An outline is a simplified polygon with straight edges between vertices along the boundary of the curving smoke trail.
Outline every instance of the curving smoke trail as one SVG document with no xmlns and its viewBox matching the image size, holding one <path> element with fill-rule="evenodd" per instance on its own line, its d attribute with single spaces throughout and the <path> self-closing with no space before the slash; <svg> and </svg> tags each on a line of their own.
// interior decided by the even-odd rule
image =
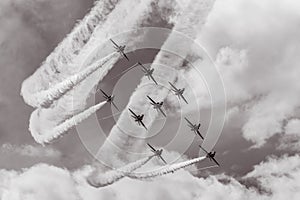
<svg viewBox="0 0 300 200">
<path fill-rule="evenodd" d="M 73 103 L 77 101 L 70 97 L 69 101 L 66 100 L 65 96 L 71 96 L 76 94 L 74 93 L 67 95 L 66 93 L 71 90 L 74 90 L 76 86 L 97 70 L 100 68 L 98 78 L 102 80 L 112 67 L 120 55 L 117 53 L 113 53 L 96 62 L 81 72 L 77 74 L 72 76 L 48 90 L 43 92 L 36 95 L 44 107 L 48 107 L 56 100 L 61 99 L 59 103 L 53 108 L 45 109 L 39 108 L 32 113 L 30 118 L 29 129 L 35 141 L 42 144 L 51 142 L 51 140 L 55 139 L 82 121 L 102 107 L 102 104 L 100 104 L 93 106 L 82 112 L 79 109 L 78 113 L 73 113 L 72 110 L 77 111 L 76 108 L 73 108 Z M 69 110 L 69 113 L 64 111 Z M 68 117 L 73 116 L 70 118 Z"/>
<path fill-rule="evenodd" d="M 139 172 L 133 172 L 144 165 L 154 157 L 155 157 L 155 155 L 151 155 L 151 156 L 144 158 L 132 163 L 118 169 L 111 170 L 101 174 L 96 170 L 87 178 L 87 182 L 92 186 L 97 188 L 106 186 L 112 184 L 121 179 L 125 177 L 127 177 L 135 179 L 145 179 L 152 178 L 165 175 L 176 171 L 192 165 L 201 161 L 205 159 L 207 157 L 200 157 L 196 158 L 186 161 L 178 163 L 173 164 L 169 166 L 164 166 L 164 168 L 162 169 L 157 169 L 151 172 L 143 172 L 137 173 Z"/>
<path fill-rule="evenodd" d="M 161 50 L 156 57 L 151 67 L 154 69 L 154 74 L 161 86 L 150 85 L 147 79 L 143 78 L 140 84 L 132 95 L 127 106 L 139 113 L 145 114 L 144 122 L 148 128 L 152 125 L 158 113 L 151 111 L 149 102 L 147 103 L 146 95 L 149 95 L 155 99 L 162 101 L 166 98 L 169 93 L 169 89 L 168 81 L 173 82 L 173 84 L 177 77 L 177 72 L 183 64 L 183 60 L 189 53 L 192 40 L 182 41 L 180 37 L 178 37 L 178 31 L 191 39 L 195 38 L 205 22 L 209 12 L 212 8 L 215 0 L 203 0 L 201 1 L 191 1 L 190 3 L 178 18 L 173 29 L 173 31 L 163 45 L 161 49 L 170 51 L 175 53 L 175 55 Z M 118 158 L 126 162 L 136 160 L 132 155 L 125 155 L 118 149 L 111 145 L 111 143 L 116 144 L 122 149 L 126 149 L 130 148 L 130 151 L 139 152 L 145 147 L 145 143 L 143 137 L 146 137 L 146 130 L 136 125 L 132 120 L 126 109 L 121 115 L 116 125 L 112 129 L 108 139 L 104 144 L 100 150 L 101 159 L 102 159 L 114 166 L 119 164 L 114 161 L 115 157 L 107 156 L 113 154 Z M 180 45 L 178 45 L 178 41 L 180 41 Z M 181 56 L 182 57 L 176 56 L 176 54 Z"/>
<path fill-rule="evenodd" d="M 143 166 L 144 165 L 154 157 L 157 155 L 152 155 L 145 158 L 139 160 L 135 162 L 128 164 L 125 166 L 118 169 L 111 170 L 101 174 L 96 170 L 89 176 L 87 180 L 90 185 L 97 188 L 99 187 L 103 187 L 111 184 L 117 181 L 131 173 L 135 170 Z"/>
<path fill-rule="evenodd" d="M 119 0 L 98 0 L 95 4 L 89 13 L 75 26 L 71 32 L 57 47 L 48 57 L 41 67 L 49 65 L 51 67 L 55 68 L 59 70 L 66 65 L 72 63 L 72 61 L 79 53 L 86 44 L 93 34 L 95 29 L 100 28 L 104 24 L 108 17 L 108 16 L 119 2 Z"/>
<path fill-rule="evenodd" d="M 178 163 L 173 164 L 169 166 L 165 166 L 164 169 L 159 169 L 152 172 L 142 173 L 132 173 L 126 174 L 127 177 L 135 179 L 145 179 L 152 178 L 165 175 L 171 173 L 172 173 L 183 168 L 190 166 L 201 161 L 205 159 L 207 157 L 203 156 L 205 157 L 200 157 L 196 158 L 186 161 Z"/>
<path fill-rule="evenodd" d="M 99 0 L 87 15 L 75 26 L 71 32 L 55 49 L 46 59 L 40 67 L 32 76 L 28 78 L 24 81 L 22 86 L 21 93 L 26 103 L 34 107 L 38 106 L 33 102 L 31 100 L 31 95 L 39 92 L 48 88 L 50 83 L 55 84 L 63 80 L 68 76 L 78 72 L 77 66 L 71 67 L 75 63 L 74 60 L 79 54 L 82 49 L 87 43 L 91 37 L 95 29 L 101 29 L 106 20 L 117 4 L 118 4 L 119 0 Z"/>
<path fill-rule="evenodd" d="M 157 4 L 159 0 L 122 0 L 115 8 L 101 29 L 97 29 L 90 40 L 90 42 L 81 50 L 81 54 L 74 60 L 82 66 L 90 65 L 96 59 L 103 56 L 103 52 L 106 53 L 105 51 L 109 50 L 107 46 L 111 47 L 111 42 L 105 43 L 107 41 L 111 38 L 115 39 L 117 43 L 126 44 L 126 51 L 130 52 L 130 51 L 135 49 L 136 44 L 144 39 L 137 34 L 138 30 L 137 29 L 146 25 L 153 20 L 161 17 L 151 15 L 153 11 L 153 5 Z"/>
<path fill-rule="evenodd" d="M 152 8 L 151 4 L 157 0 L 122 0 L 108 17 L 105 23 L 98 29 L 93 33 L 93 37 L 89 40 L 88 44 L 83 47 L 79 56 L 73 60 L 73 64 L 65 67 L 64 70 L 54 76 L 43 67 L 39 68 L 31 77 L 24 81 L 22 88 L 22 94 L 25 101 L 34 106 L 41 102 L 45 102 L 42 104 L 46 107 L 52 103 L 51 107 L 37 111 L 31 122 L 32 123 L 36 133 L 43 132 L 42 129 L 50 129 L 51 130 L 70 117 L 79 113 L 84 109 L 85 109 L 86 101 L 90 96 L 91 92 L 102 78 L 103 70 L 106 71 L 114 66 L 116 60 L 111 60 L 98 70 L 83 79 L 77 87 L 69 88 L 69 84 L 56 84 L 83 70 L 87 66 L 91 66 L 98 60 L 111 53 L 113 49 L 111 43 L 104 43 L 102 42 L 107 41 L 112 34 L 119 33 L 125 30 L 132 29 L 142 26 L 144 22 L 149 23 L 149 19 L 151 21 L 151 17 Z M 51 95 L 42 92 L 41 99 L 43 100 L 32 100 L 33 95 L 39 93 L 41 88 L 48 88 L 49 84 L 59 86 L 64 85 L 64 91 L 61 91 L 55 87 L 49 90 Z M 140 42 L 143 38 L 125 36 L 127 37 L 122 38 L 122 42 L 126 43 L 128 48 L 134 47 L 136 42 Z M 66 91 L 71 90 L 70 93 Z M 130 38 L 136 38 L 133 40 Z"/>
<path fill-rule="evenodd" d="M 77 125 L 81 122 L 86 119 L 97 111 L 103 106 L 106 104 L 106 101 L 95 105 L 88 108 L 82 112 L 75 115 L 59 124 L 52 127 L 48 123 L 48 127 L 42 127 L 43 123 L 40 118 L 39 116 L 43 109 L 38 109 L 34 111 L 31 115 L 29 125 L 29 129 L 32 135 L 36 142 L 43 144 L 48 143 L 55 139 L 56 139 L 61 136 L 68 131 L 68 130 Z"/>
<path fill-rule="evenodd" d="M 104 77 L 109 71 L 113 66 L 114 65 L 105 65 L 108 61 L 112 61 L 115 62 L 119 59 L 120 55 L 117 53 L 113 53 L 98 61 L 97 61 L 87 68 L 59 83 L 53 86 L 47 90 L 45 90 L 31 96 L 31 105 L 35 105 L 39 107 L 47 108 L 51 106 L 54 101 L 57 100 L 67 93 L 93 73 L 100 68 L 100 74 L 99 78 L 101 81 Z"/>
</svg>

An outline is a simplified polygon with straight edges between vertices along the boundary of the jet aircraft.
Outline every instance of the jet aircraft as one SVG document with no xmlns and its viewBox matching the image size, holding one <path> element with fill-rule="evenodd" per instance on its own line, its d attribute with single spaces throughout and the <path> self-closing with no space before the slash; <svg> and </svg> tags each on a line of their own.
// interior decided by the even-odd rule
<svg viewBox="0 0 300 200">
<path fill-rule="evenodd" d="M 129 61 L 129 59 L 125 53 L 124 51 L 126 46 L 127 45 L 119 45 L 115 43 L 112 39 L 110 39 L 111 41 L 114 45 L 114 47 L 116 50 L 118 52 L 125 58 Z"/>
<path fill-rule="evenodd" d="M 152 105 L 154 109 L 160 111 L 166 118 L 166 114 L 163 112 L 162 108 L 163 102 L 155 102 L 151 97 L 147 95 L 147 98 L 151 101 L 150 104 Z"/>
<path fill-rule="evenodd" d="M 158 84 L 156 80 L 154 79 L 153 75 L 154 69 L 153 68 L 147 69 L 144 65 L 139 62 L 138 61 L 138 66 L 139 64 L 142 68 L 142 70 L 145 76 L 148 77 L 149 81 L 151 78 L 156 85 Z"/>
<path fill-rule="evenodd" d="M 204 138 L 201 134 L 199 130 L 199 129 L 201 125 L 200 122 L 197 126 L 197 124 L 194 124 L 185 117 L 186 122 L 187 121 L 189 128 L 191 128 L 191 131 L 195 132 L 195 134 L 198 134 L 204 141 Z"/>
<path fill-rule="evenodd" d="M 163 149 L 156 149 L 148 143 L 147 144 L 150 148 L 153 153 L 157 156 L 166 164 L 167 164 L 167 163 L 161 155 L 163 151 Z"/>
<path fill-rule="evenodd" d="M 177 95 L 180 100 L 182 98 L 186 103 L 187 105 L 188 103 L 184 96 L 183 95 L 183 94 L 185 90 L 185 88 L 179 89 L 174 86 L 170 81 L 169 84 L 170 84 L 172 88 L 171 89 L 175 94 L 176 95 Z"/>
<path fill-rule="evenodd" d="M 147 128 L 143 122 L 142 119 L 143 121 L 144 115 L 145 114 L 139 115 L 135 114 L 129 107 L 129 111 L 130 111 L 132 115 L 131 115 L 134 119 L 136 123 L 137 121 L 138 125 L 142 125 L 147 131 Z"/>
<path fill-rule="evenodd" d="M 215 162 L 219 167 L 220 165 L 216 160 L 214 157 L 215 157 L 216 153 L 217 152 L 213 151 L 209 152 L 204 149 L 204 148 L 199 145 L 199 146 L 207 155 L 205 156 L 211 160 L 209 161 L 211 161 Z"/>
<path fill-rule="evenodd" d="M 111 104 L 119 111 L 118 107 L 117 107 L 113 101 L 114 101 L 114 95 L 107 95 L 103 90 L 99 89 L 102 93 L 104 98 L 106 99 L 107 103 L 110 103 Z"/>
</svg>

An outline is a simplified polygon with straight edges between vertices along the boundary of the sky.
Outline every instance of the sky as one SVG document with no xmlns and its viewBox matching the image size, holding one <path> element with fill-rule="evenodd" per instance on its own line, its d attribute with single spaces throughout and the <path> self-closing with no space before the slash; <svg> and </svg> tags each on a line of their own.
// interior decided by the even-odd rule
<svg viewBox="0 0 300 200">
<path fill-rule="evenodd" d="M 216 156 L 222 167 L 190 173 L 185 170 L 149 181 L 134 180 L 126 178 L 109 187 L 97 190 L 88 186 L 84 179 L 89 171 L 93 158 L 85 148 L 74 128 L 62 137 L 49 145 L 43 146 L 35 142 L 28 129 L 30 116 L 34 109 L 26 104 L 20 94 L 22 82 L 34 72 L 59 43 L 72 29 L 77 20 L 82 19 L 94 5 L 92 0 L 69 0 L 59 1 L 39 0 L 19 1 L 5 0 L 0 2 L 0 69 L 0 111 L 0 196 L 4 199 L 89 199 L 103 198 L 108 199 L 138 199 L 142 196 L 149 199 L 161 198 L 172 199 L 218 199 L 226 193 L 232 199 L 298 199 L 300 185 L 299 132 L 300 128 L 299 109 L 299 89 L 298 78 L 299 70 L 297 53 L 300 47 L 299 35 L 300 31 L 300 4 L 291 0 L 284 1 L 258 0 L 250 1 L 216 0 L 201 30 L 193 40 L 203 46 L 215 64 L 223 80 L 227 101 L 227 111 L 225 124 L 220 137 L 214 149 L 218 152 Z M 174 104 L 174 97 L 166 98 L 169 116 L 163 129 L 164 134 L 150 139 L 152 144 L 162 147 L 178 122 L 178 113 L 183 112 L 193 119 L 197 114 L 193 105 L 183 106 L 181 112 Z M 181 72 L 187 77 L 195 92 L 186 91 L 186 96 L 196 95 L 195 101 L 201 106 L 201 131 L 206 132 L 210 109 L 206 104 L 209 100 L 200 79 L 192 69 Z M 130 70 L 131 75 L 122 83 L 127 86 L 116 96 L 123 101 L 115 100 L 121 108 L 125 107 L 140 80 L 142 74 L 138 69 Z M 133 64 L 120 60 L 111 72 L 99 85 L 107 91 L 112 91 L 116 85 L 108 76 L 118 75 L 120 67 L 128 68 Z M 152 63 L 158 51 L 148 49 L 128 54 L 132 58 L 141 57 L 142 63 Z M 199 139 L 195 138 L 185 154 L 189 159 L 198 156 Z M 112 118 L 99 122 L 107 136 L 115 122 Z M 111 114 L 110 107 L 106 106 L 96 113 L 99 119 Z M 174 148 L 166 149 L 166 159 L 172 159 L 179 149 Z M 183 140 L 190 134 L 188 129 L 182 129 L 177 136 Z M 156 23 L 154 19 L 146 22 L 158 26 L 169 26 L 164 23 Z M 102 95 L 96 94 L 96 101 L 101 103 Z M 200 163 L 199 167 L 210 165 L 210 162 Z M 174 195 L 174 187 L 182 189 Z M 53 186 L 53 191 L 47 191 L 48 186 Z M 45 172 L 49 174 L 48 178 L 44 177 Z M 147 188 L 151 188 L 150 192 L 146 193 Z M 64 187 L 58 188 L 58 183 Z"/>
</svg>

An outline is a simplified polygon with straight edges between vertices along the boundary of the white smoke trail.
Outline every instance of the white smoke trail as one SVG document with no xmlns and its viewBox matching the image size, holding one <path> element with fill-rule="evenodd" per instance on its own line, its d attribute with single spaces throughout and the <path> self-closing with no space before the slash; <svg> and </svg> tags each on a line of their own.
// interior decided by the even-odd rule
<svg viewBox="0 0 300 200">
<path fill-rule="evenodd" d="M 32 118 L 31 122 L 32 126 L 37 130 L 41 130 L 45 128 L 47 130 L 51 129 L 52 130 L 55 126 L 69 118 L 69 116 L 75 115 L 83 110 L 86 103 L 86 99 L 90 96 L 91 91 L 99 81 L 101 81 L 105 74 L 106 75 L 107 71 L 113 67 L 116 60 L 111 60 L 104 66 L 108 67 L 103 69 L 101 68 L 86 78 L 81 83 L 79 86 L 72 89 L 72 93 L 65 94 L 58 100 L 54 106 L 49 109 L 40 109 L 37 116 Z M 91 53 L 92 55 L 92 62 L 82 63 L 82 60 L 89 60 L 88 58 L 82 57 L 81 59 L 75 62 L 80 63 L 83 65 L 81 67 L 88 63 L 92 63 L 100 59 L 105 55 L 112 51 L 112 45 L 113 44 L 109 43 L 109 48 L 102 48 L 101 42 L 107 38 L 107 34 L 112 28 L 116 31 L 122 31 L 124 24 L 126 24 L 132 29 L 136 26 L 140 26 L 147 17 L 149 13 L 149 9 L 150 3 L 154 0 L 149 0 L 141 2 L 140 0 L 131 1 L 123 3 L 118 5 L 118 9 L 116 8 L 113 13 L 115 13 L 112 17 L 117 17 L 108 20 L 109 23 L 103 26 L 103 30 L 98 31 L 105 33 L 102 38 L 98 39 L 102 41 L 90 41 L 98 48 L 96 52 Z M 117 19 L 119 19 L 118 23 L 123 22 L 121 27 L 110 25 Z M 36 134 L 43 131 L 35 131 Z M 98 55 L 100 51 L 102 55 Z M 96 57 L 93 53 L 97 53 Z M 42 128 L 42 124 L 46 124 Z M 130 39 L 127 37 L 126 41 Z M 53 137 L 46 137 L 51 139 Z M 98 34 L 97 37 L 101 37 Z M 74 104 L 70 104 L 71 101 Z M 40 123 L 41 120 L 44 123 Z M 35 85 L 33 83 L 33 88 Z M 117 13 L 117 11 L 121 11 Z M 52 98 L 54 99 L 58 97 Z"/>
<path fill-rule="evenodd" d="M 106 55 L 113 50 L 112 44 L 108 39 L 120 33 L 120 37 L 116 40 L 117 43 L 121 45 L 126 44 L 126 51 L 129 51 L 135 47 L 137 43 L 141 42 L 143 38 L 143 34 L 141 37 L 138 32 L 131 31 L 127 34 L 123 31 L 129 30 L 133 30 L 144 25 L 142 24 L 149 21 L 147 20 L 151 20 L 149 16 L 152 11 L 151 3 L 155 2 L 157 0 L 122 0 L 116 7 L 107 20 L 101 29 L 97 29 L 93 35 L 90 41 L 82 50 L 81 55 L 76 58 L 76 63 L 78 63 L 80 67 L 84 67 L 89 65 Z M 74 103 L 74 108 L 79 108 L 83 105 L 86 100 L 90 95 L 90 93 L 99 82 L 99 71 L 97 71 L 86 79 L 82 83 L 76 90 L 72 98 L 76 100 Z"/>
<path fill-rule="evenodd" d="M 174 164 L 173 164 L 169 166 L 165 166 L 164 169 L 156 170 L 152 171 L 154 172 L 140 173 L 132 173 L 126 174 L 127 177 L 135 179 L 145 179 L 152 178 L 165 175 L 176 171 L 192 165 L 201 161 L 205 159 L 207 157 L 199 157 L 190 160 Z"/>
<path fill-rule="evenodd" d="M 52 94 L 54 93 L 56 98 L 51 98 L 52 102 L 57 99 L 55 105 L 48 108 L 49 109 L 38 108 L 31 116 L 30 121 L 30 125 L 29 129 L 34 138 L 38 139 L 37 135 L 46 135 L 46 142 L 52 142 L 49 140 L 57 138 L 59 133 L 65 133 L 61 131 L 55 132 L 53 129 L 61 124 L 72 116 L 82 113 L 87 103 L 80 101 L 78 102 L 75 96 L 81 94 L 77 94 L 78 90 L 78 86 L 74 87 L 79 84 L 81 80 L 84 80 L 95 73 L 94 70 L 100 73 L 97 74 L 99 79 L 102 80 L 113 66 L 113 64 L 120 55 L 115 53 L 114 53 L 103 59 L 107 61 L 107 63 L 103 63 L 101 60 L 89 67 L 77 76 L 77 75 L 72 76 L 73 78 L 66 80 L 63 84 L 58 85 L 61 87 L 55 87 Z M 102 63 L 103 65 L 98 71 L 95 69 L 99 67 L 99 63 Z M 40 139 L 36 142 L 41 143 L 44 141 Z M 54 133 L 54 136 L 49 136 Z M 46 130 L 47 134 L 45 133 L 45 129 Z M 53 131 L 47 131 L 48 130 L 52 130 Z"/>
<path fill-rule="evenodd" d="M 152 155 L 134 162 L 127 165 L 118 169 L 111 170 L 106 172 L 103 174 L 95 174 L 99 172 L 96 171 L 92 174 L 89 176 L 87 180 L 90 185 L 94 187 L 103 187 L 111 184 L 119 180 L 124 177 L 128 174 L 132 173 L 135 170 L 143 166 L 144 165 L 154 157 L 155 156 L 154 154 Z"/>
<path fill-rule="evenodd" d="M 84 48 L 87 55 L 83 51 L 76 61 L 73 62 L 78 64 L 71 67 L 67 67 L 65 72 L 59 75 L 66 79 L 78 69 L 87 66 L 90 62 L 92 66 L 96 59 L 98 60 L 112 51 L 112 45 L 109 41 L 106 45 L 102 42 L 107 40 L 111 34 L 122 32 L 124 30 L 133 29 L 140 26 L 149 19 L 149 12 L 151 12 L 151 3 L 155 0 L 148 0 L 144 1 L 138 0 L 124 0 L 118 4 L 118 5 L 111 14 L 101 29 L 97 29 L 97 34 L 95 31 L 94 36 L 97 39 L 90 39 L 89 46 L 86 44 Z M 102 80 L 103 69 L 101 68 L 83 80 L 78 86 L 71 89 L 73 91 L 62 96 L 58 92 L 58 97 L 54 95 L 53 96 L 51 101 L 60 98 L 54 103 L 56 104 L 47 109 L 40 109 L 31 121 L 31 127 L 34 127 L 36 133 L 42 132 L 41 129 L 51 130 L 56 126 L 69 118 L 70 116 L 75 115 L 83 110 L 86 104 L 86 100 L 97 83 Z M 22 88 L 34 88 L 39 84 L 38 80 L 42 80 L 40 84 L 46 84 L 57 82 L 59 77 L 54 77 L 53 80 L 48 79 L 48 72 L 44 71 L 36 72 L 31 78 L 32 83 L 31 87 L 26 83 Z M 131 37 L 125 37 L 123 42 L 130 46 L 134 46 L 135 42 L 137 42 L 142 38 L 133 37 L 136 39 L 131 41 Z M 109 69 L 114 66 L 115 61 L 110 60 L 106 65 Z M 32 94 L 27 91 L 27 96 Z M 113 24 L 118 24 L 115 26 L 111 25 Z M 47 83 L 43 80 L 48 80 Z M 35 88 L 31 91 L 36 91 Z M 51 139 L 53 137 L 47 137 Z"/>
<path fill-rule="evenodd" d="M 31 95 L 43 90 L 47 89 L 49 85 L 46 83 L 50 83 L 54 84 L 61 81 L 68 76 L 78 72 L 77 66 L 72 67 L 74 60 L 78 55 L 81 50 L 86 44 L 89 40 L 94 31 L 95 28 L 101 29 L 102 26 L 106 20 L 107 20 L 108 16 L 115 7 L 119 0 L 103 0 L 95 2 L 95 5 L 90 12 L 86 15 L 84 19 L 75 26 L 72 31 L 55 49 L 47 58 L 37 71 L 30 77 L 24 81 L 22 86 L 21 93 L 26 103 L 32 106 L 37 106 L 31 100 Z"/>
<path fill-rule="evenodd" d="M 72 31 L 57 47 L 48 57 L 42 66 L 45 65 L 52 65 L 58 69 L 70 63 L 71 63 L 72 59 L 78 55 L 81 50 L 91 37 L 93 33 L 96 28 L 100 28 L 104 24 L 108 17 L 108 16 L 119 2 L 119 0 L 102 0 L 96 2 L 94 7 L 91 10 L 88 15 L 86 15 Z"/>
<path fill-rule="evenodd" d="M 118 53 L 113 53 L 98 61 L 97 61 L 87 68 L 59 83 L 47 90 L 42 91 L 36 94 L 33 94 L 31 98 L 31 102 L 36 102 L 30 104 L 34 105 L 38 105 L 36 106 L 47 108 L 52 105 L 52 103 L 56 100 L 57 100 L 80 83 L 94 72 L 100 68 L 101 68 L 100 73 L 99 79 L 102 80 L 104 77 L 113 66 L 114 65 L 105 65 L 108 61 L 113 60 L 113 62 L 116 62 L 119 57 L 120 57 Z M 103 67 L 106 66 L 108 67 Z"/>
<path fill-rule="evenodd" d="M 126 52 L 133 48 L 137 42 L 142 39 L 132 35 L 128 35 L 124 32 L 136 29 L 142 26 L 147 20 L 151 20 L 149 16 L 152 11 L 151 3 L 158 1 L 156 0 L 123 0 L 117 5 L 101 29 L 97 29 L 93 35 L 89 43 L 83 48 L 81 53 L 76 59 L 76 63 L 81 63 L 80 66 L 90 65 L 94 60 L 102 56 L 105 51 L 107 47 L 103 42 L 106 41 L 114 36 L 118 35 L 122 41 L 116 41 L 118 42 L 122 42 L 122 44 L 126 44 Z M 111 43 L 109 41 L 108 45 L 111 47 Z"/>
<path fill-rule="evenodd" d="M 149 82 L 146 78 L 143 78 L 140 84 L 131 97 L 127 107 L 131 108 L 138 113 L 142 113 L 145 114 L 144 122 L 149 129 L 157 116 L 157 112 L 151 112 L 150 106 L 147 102 L 146 95 L 150 96 L 161 101 L 163 101 L 167 96 L 169 92 L 168 87 L 169 89 L 168 81 L 173 82 L 176 80 L 177 75 L 176 70 L 180 69 L 183 63 L 183 58 L 189 54 L 191 44 L 191 40 L 184 41 L 180 41 L 177 35 L 176 32 L 180 32 L 191 39 L 195 38 L 205 22 L 209 12 L 214 4 L 214 0 L 204 0 L 200 1 L 192 1 L 178 18 L 173 29 L 174 34 L 171 34 L 165 42 L 162 49 L 171 49 L 181 57 L 168 53 L 164 51 L 160 51 L 156 57 L 152 66 L 151 66 L 154 70 L 154 77 L 160 77 L 159 83 L 165 87 L 146 84 Z M 100 151 L 99 155 L 102 155 L 102 159 L 114 166 L 114 158 L 104 156 L 113 154 L 120 158 L 124 158 L 124 154 L 110 144 L 115 144 L 122 149 L 126 149 L 131 148 L 130 151 L 139 152 L 145 147 L 144 139 L 136 139 L 146 136 L 146 131 L 142 128 L 133 123 L 131 118 L 126 108 L 126 111 L 122 113 L 116 125 L 112 129 L 108 139 L 109 142 L 105 142 Z M 125 155 L 129 161 L 136 159 L 131 155 Z M 124 130 L 131 133 L 129 134 L 123 134 Z M 174 68 L 174 74 L 170 69 Z M 177 44 L 179 40 L 181 45 Z"/>
<path fill-rule="evenodd" d="M 31 76 L 24 81 L 21 89 L 21 93 L 26 103 L 34 107 L 38 107 L 37 102 L 32 100 L 32 95 L 46 89 L 51 85 L 55 85 L 70 76 L 77 73 L 82 69 L 90 65 L 97 60 L 110 53 L 112 49 L 112 43 L 103 43 L 114 35 L 121 33 L 128 30 L 132 30 L 143 25 L 143 23 L 149 21 L 149 15 L 152 10 L 151 3 L 156 0 L 123 0 L 117 4 L 115 8 L 107 17 L 103 17 L 104 21 L 101 21 L 101 27 L 99 27 L 93 32 L 93 36 L 86 45 L 80 47 L 80 54 L 77 55 L 69 62 L 61 64 L 64 68 L 60 69 L 60 73 L 54 73 L 52 69 L 48 66 L 57 65 L 56 61 L 65 56 L 69 51 L 72 52 L 72 49 L 64 48 L 68 44 L 67 39 L 62 42 L 63 44 L 57 47 L 51 55 L 46 60 L 42 66 Z M 127 46 L 127 50 L 138 41 L 137 37 L 127 37 L 122 39 Z M 103 3 L 103 9 L 112 7 L 113 9 L 115 4 L 107 3 Z M 98 81 L 94 79 L 93 84 L 88 83 L 91 87 L 95 87 L 95 82 L 98 83 Z M 84 29 L 88 25 L 81 24 L 78 29 Z M 75 37 L 77 42 L 80 43 L 81 40 Z M 85 99 L 86 95 L 82 95 L 82 99 Z M 75 30 L 70 35 L 77 33 Z M 71 40 L 72 36 L 66 36 Z M 79 33 L 85 33 L 85 31 L 80 31 Z M 131 40 L 130 38 L 135 38 L 135 40 Z M 64 50 L 59 51 L 60 48 Z"/>
<path fill-rule="evenodd" d="M 30 118 L 29 129 L 32 135 L 36 142 L 43 144 L 48 143 L 55 139 L 56 139 L 73 127 L 77 125 L 84 120 L 101 108 L 102 106 L 106 104 L 106 100 L 89 108 L 78 114 L 77 114 L 61 123 L 61 124 L 51 127 L 51 125 L 48 127 L 41 127 L 43 123 L 40 118 L 39 116 L 43 109 L 38 109 L 36 110 L 32 113 Z"/>
</svg>

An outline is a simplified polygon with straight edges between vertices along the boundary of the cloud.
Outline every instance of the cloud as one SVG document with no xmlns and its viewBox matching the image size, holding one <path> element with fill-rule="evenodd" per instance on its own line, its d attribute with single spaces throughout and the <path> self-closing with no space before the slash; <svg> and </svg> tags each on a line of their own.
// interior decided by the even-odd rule
<svg viewBox="0 0 300 200">
<path fill-rule="evenodd" d="M 196 41 L 207 49 L 214 60 L 223 79 L 227 97 L 229 109 L 236 106 L 242 108 L 247 119 L 242 128 L 243 137 L 253 142 L 256 147 L 262 146 L 270 137 L 283 132 L 282 125 L 284 121 L 297 116 L 297 110 L 299 110 L 300 87 L 297 76 L 300 72 L 298 65 L 300 60 L 297 53 L 300 49 L 300 41 L 298 37 L 300 33 L 300 27 L 297 25 L 300 18 L 300 3 L 295 1 L 281 1 L 277 0 L 273 1 L 267 0 L 263 1 L 247 1 L 243 0 L 238 2 L 231 0 L 217 1 L 204 26 Z M 205 91 L 203 84 L 198 84 L 199 92 L 195 89 L 201 108 L 208 108 L 209 96 Z M 201 83 L 200 77 L 194 77 L 190 82 Z M 191 70 L 190 75 L 195 73 Z M 201 68 L 200 64 L 195 66 Z"/>
<path fill-rule="evenodd" d="M 269 158 L 266 162 L 261 163 L 255 167 L 254 165 L 254 170 L 246 175 L 245 178 L 253 178 L 257 180 L 261 185 L 266 190 L 271 193 L 271 199 L 277 200 L 284 199 L 288 199 L 295 200 L 299 198 L 300 194 L 300 159 L 299 155 L 292 156 L 288 157 L 286 155 L 280 158 L 273 157 Z"/>
<path fill-rule="evenodd" d="M 285 133 L 289 135 L 298 134 L 299 136 L 300 132 L 300 120 L 298 119 L 293 119 L 289 121 L 288 122 L 285 128 Z"/>
<path fill-rule="evenodd" d="M 207 200 L 222 199 L 226 193 L 226 198 L 235 200 L 246 199 L 253 199 L 264 200 L 268 199 L 275 200 L 287 199 L 295 200 L 299 198 L 300 176 L 300 160 L 298 155 L 295 156 L 271 157 L 266 161 L 255 166 L 253 171 L 240 179 L 236 179 L 223 174 L 219 175 L 211 175 L 206 178 L 198 178 L 192 175 L 187 170 L 181 170 L 173 174 L 157 178 L 150 181 L 143 181 L 125 178 L 114 184 L 100 189 L 90 187 L 86 181 L 86 178 L 92 170 L 90 166 L 86 166 L 74 172 L 52 166 L 41 164 L 32 167 L 21 171 L 14 171 L 0 170 L 0 197 L 4 200 L 16 200 L 57 199 L 59 200 L 72 199 L 92 200 L 97 199 L 120 199 L 124 200 L 131 199 L 164 199 L 168 200 L 185 199 L 203 199 Z M 175 192 L 174 188 L 181 188 Z"/>
<path fill-rule="evenodd" d="M 24 156 L 33 157 L 43 157 L 58 158 L 61 156 L 61 152 L 57 150 L 50 147 L 45 147 L 33 145 L 13 145 L 9 143 L 6 143 L 2 145 L 0 149 L 0 152 L 5 153 L 12 153 Z"/>
<path fill-rule="evenodd" d="M 287 150 L 297 152 L 300 150 L 300 120 L 298 119 L 292 119 L 288 121 L 286 125 L 283 129 L 285 134 L 279 139 L 277 149 L 282 150 Z"/>
<path fill-rule="evenodd" d="M 207 200 L 222 199 L 226 193 L 226 198 L 235 200 L 246 199 L 254 199 L 263 200 L 267 199 L 278 200 L 288 197 L 293 200 L 296 200 L 299 193 L 298 189 L 300 181 L 300 172 L 299 168 L 300 164 L 299 155 L 288 157 L 287 155 L 280 158 L 271 157 L 267 161 L 255 166 L 254 170 L 238 180 L 226 175 L 211 175 L 206 178 L 198 178 L 191 175 L 188 171 L 182 170 L 176 173 L 148 181 L 139 181 L 125 178 L 108 188 L 103 188 L 102 192 L 80 186 L 79 190 L 81 194 L 85 194 L 90 190 L 90 195 L 102 193 L 101 195 L 105 195 L 106 199 L 139 199 L 143 196 L 143 199 L 155 199 L 159 198 L 170 199 L 203 199 Z M 174 188 L 181 188 L 179 190 L 174 193 Z M 250 181 L 254 182 L 256 184 L 250 184 Z M 146 192 L 150 189 L 151 187 L 151 192 Z M 94 199 L 94 197 L 89 199 Z"/>
<path fill-rule="evenodd" d="M 2 176 L 1 183 L 2 188 L 0 190 L 2 192 L 0 195 L 2 200 L 39 200 L 37 199 L 52 200 L 54 199 L 59 200 L 64 200 L 68 199 L 73 200 L 81 200 L 76 190 L 74 182 L 69 171 L 56 167 L 43 164 L 39 164 L 32 167 L 21 172 L 10 171 L 0 170 L 0 176 Z"/>
</svg>

